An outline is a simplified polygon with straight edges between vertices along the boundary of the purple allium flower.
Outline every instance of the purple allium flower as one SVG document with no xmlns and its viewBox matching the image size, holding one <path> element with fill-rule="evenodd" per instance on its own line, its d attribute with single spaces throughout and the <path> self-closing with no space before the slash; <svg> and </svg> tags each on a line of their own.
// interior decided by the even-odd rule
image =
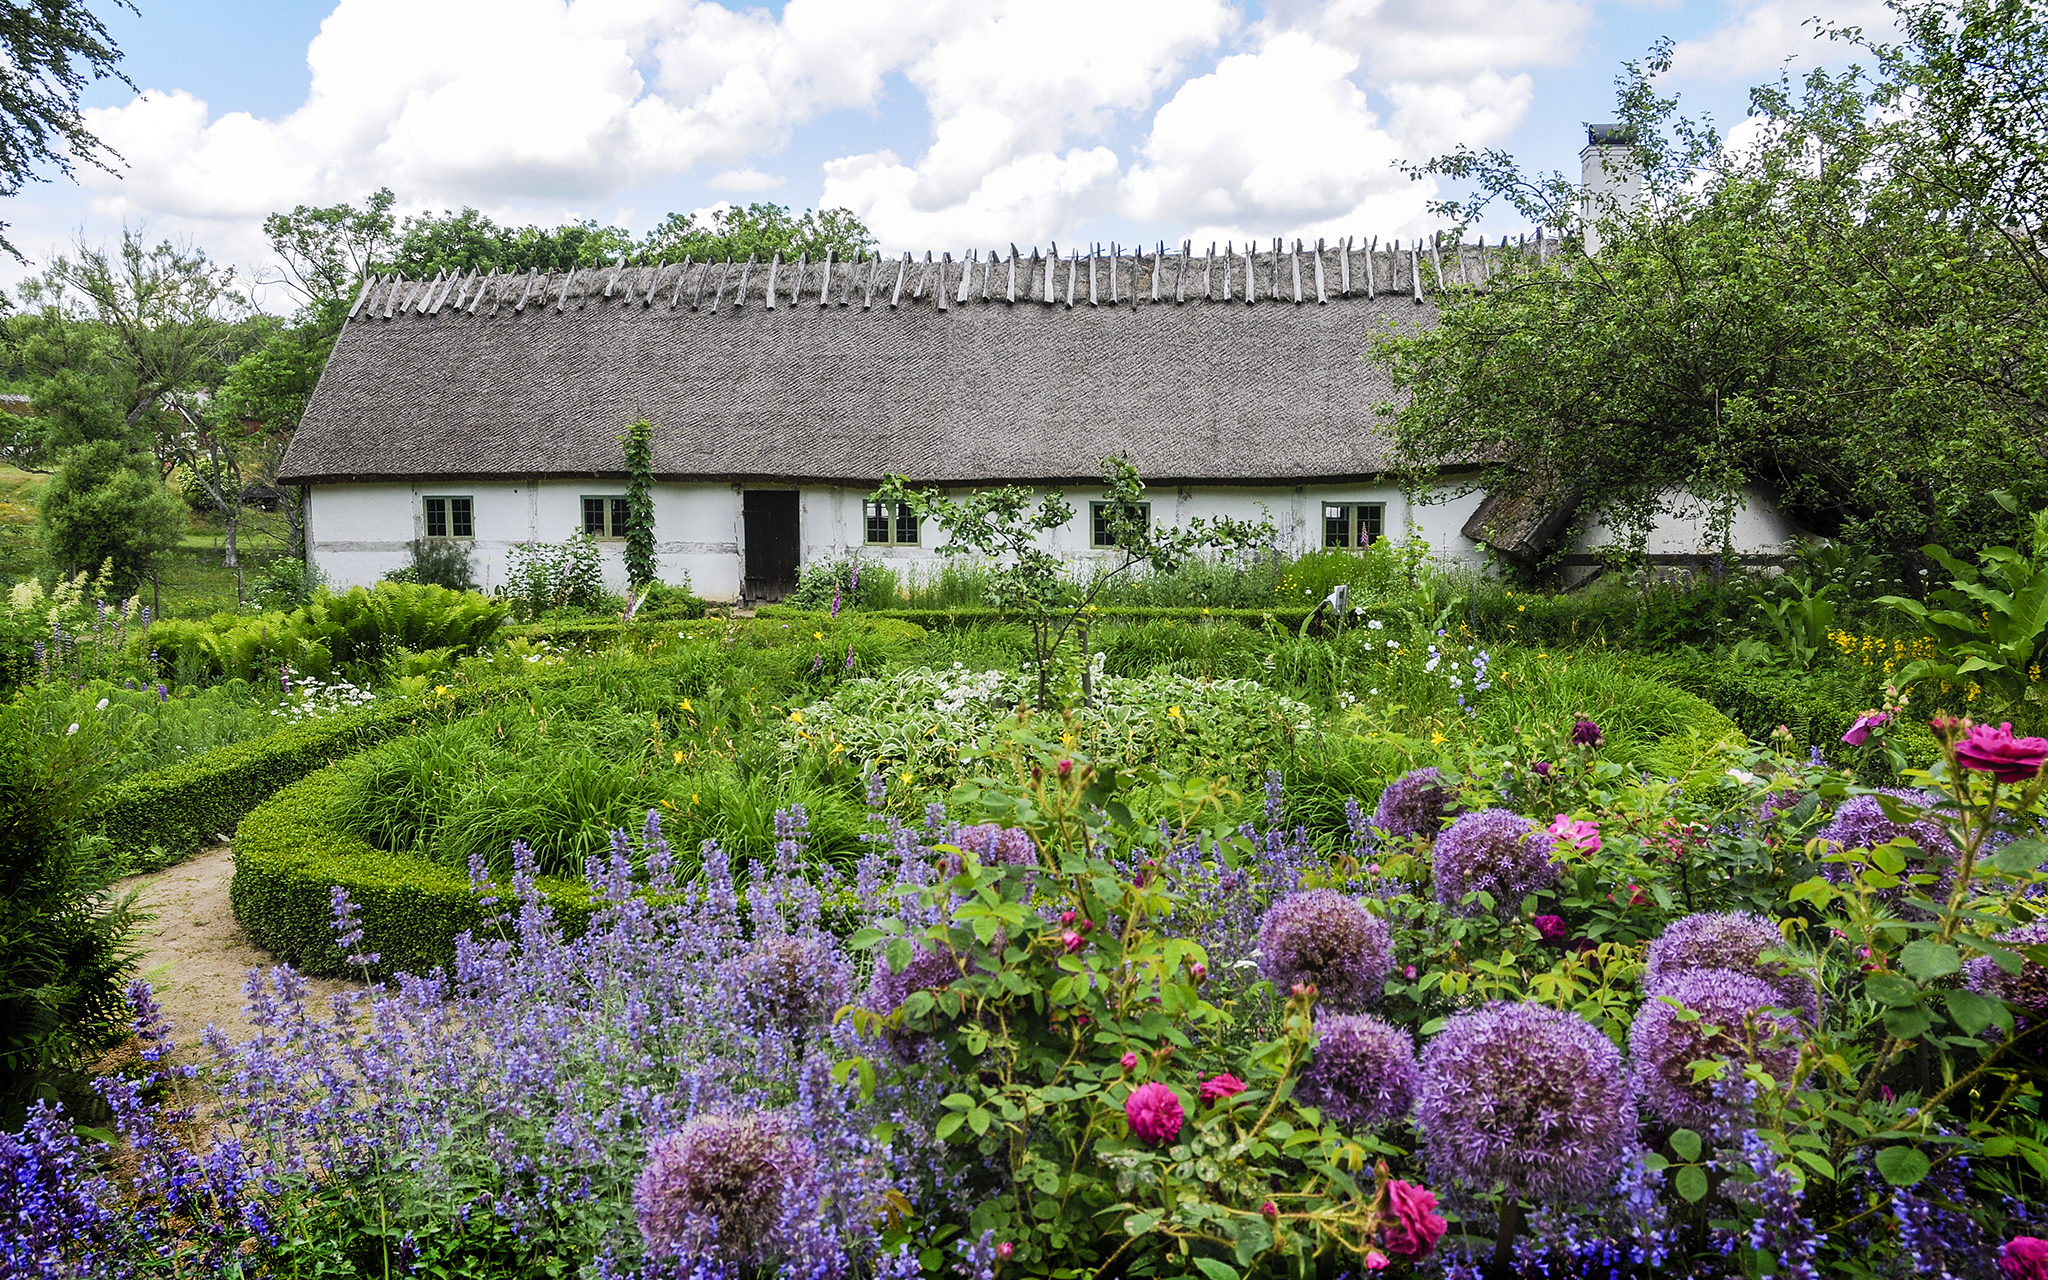
<svg viewBox="0 0 2048 1280">
<path fill-rule="evenodd" d="M 724 970 L 736 1001 L 735 1006 L 752 1025 L 780 1027 L 793 1030 L 828 1019 L 847 1001 L 851 980 L 851 966 L 828 936 L 776 935 L 758 939 L 746 953 L 727 963 Z"/>
<path fill-rule="evenodd" d="M 813 1148 L 786 1118 L 770 1113 L 707 1114 L 651 1144 L 646 1164 L 634 1187 L 640 1230 L 652 1255 L 680 1257 L 709 1247 L 722 1257 L 744 1263 L 758 1263 L 770 1256 L 786 1202 L 811 1177 L 816 1163 Z"/>
<path fill-rule="evenodd" d="M 1552 862 L 1553 838 L 1530 821 L 1505 809 L 1493 808 L 1460 816 L 1438 839 L 1434 851 L 1436 900 L 1449 910 L 1473 914 L 1477 908 L 1462 905 L 1467 895 L 1482 890 L 1492 895 L 1495 915 L 1503 919 L 1514 913 L 1529 894 L 1552 887 L 1557 875 Z"/>
<path fill-rule="evenodd" d="M 1665 984 L 1691 970 L 1724 969 L 1765 982 L 1776 990 L 1778 1005 L 1797 1012 L 1810 1028 L 1819 1025 L 1821 1003 L 1812 980 L 1784 961 L 1766 962 L 1760 958 L 1767 952 L 1787 949 L 1777 925 L 1763 916 L 1747 912 L 1698 913 L 1672 922 L 1647 948 L 1643 986 L 1646 996 L 1666 995 Z"/>
<path fill-rule="evenodd" d="M 985 866 L 1003 864 L 1029 867 L 1039 865 L 1039 856 L 1029 832 L 1023 829 L 987 823 L 958 828 L 946 843 L 975 854 Z"/>
<path fill-rule="evenodd" d="M 1493 1003 L 1479 1010 L 1451 1017 L 1423 1051 L 1417 1121 L 1432 1177 L 1480 1188 L 1498 1186 L 1514 1197 L 1558 1203 L 1585 1203 L 1607 1191 L 1636 1136 L 1636 1113 L 1629 1078 L 1619 1050 L 1598 1029 L 1579 1016 L 1532 1003 Z"/>
<path fill-rule="evenodd" d="M 2014 1005 L 2014 1029 L 2016 1034 L 2024 1034 L 2032 1027 L 2048 1019 L 2048 968 L 2029 960 L 2023 962 L 2019 974 L 2008 974 L 1991 956 L 1981 956 L 1965 961 L 1964 981 L 1972 991 Z M 2048 945 L 2048 917 L 2044 917 L 1994 936 L 1994 941 L 2010 945 L 2029 946 Z M 2036 1061 L 2048 1061 L 2048 1046 L 2037 1033 L 2024 1042 L 2025 1053 Z"/>
<path fill-rule="evenodd" d="M 1841 803 L 1830 822 L 1814 834 L 1816 839 L 1826 842 L 1831 851 L 1842 849 L 1869 850 L 1904 837 L 1917 845 L 1925 862 L 1947 872 L 1936 884 L 1915 887 L 1912 891 L 1942 896 L 1952 875 L 1956 848 L 1938 821 L 1925 817 L 1909 824 L 1896 823 L 1886 816 L 1876 795 L 1859 795 Z M 1886 789 L 1878 793 L 1924 807 L 1932 803 L 1926 794 L 1906 789 Z M 1850 865 L 1828 861 L 1822 864 L 1823 875 L 1839 884 L 1849 879 Z M 1899 897 L 1902 889 L 1887 889 L 1875 895 L 1883 901 Z M 1908 874 L 1922 869 L 1909 865 Z"/>
<path fill-rule="evenodd" d="M 1394 837 L 1420 836 L 1434 837 L 1441 828 L 1442 819 L 1453 810 L 1454 792 L 1443 784 L 1439 770 L 1433 766 L 1405 772 L 1382 792 L 1371 824 Z"/>
<path fill-rule="evenodd" d="M 911 994 L 919 991 L 943 989 L 961 977 L 962 971 L 958 959 L 950 950 L 931 950 L 924 942 L 913 942 L 912 956 L 901 972 L 893 972 L 885 958 L 877 963 L 863 1002 L 875 1012 L 885 1015 L 895 1012 Z"/>
<path fill-rule="evenodd" d="M 1757 825 L 1764 826 L 1793 811 L 1805 800 L 1807 793 L 1796 790 L 1779 789 L 1768 792 L 1762 799 L 1755 818 Z"/>
<path fill-rule="evenodd" d="M 1604 735 L 1599 725 L 1590 719 L 1578 718 L 1570 734 L 1570 740 L 1573 744 L 1593 748 L 1599 747 L 1604 742 Z"/>
<path fill-rule="evenodd" d="M 1726 969 L 1694 969 L 1666 976 L 1656 993 L 1639 1010 L 1630 1029 L 1629 1046 L 1637 1095 L 1647 1109 L 1673 1125 L 1703 1128 L 1731 1119 L 1726 1102 L 1715 1096 L 1712 1079 L 1695 1082 L 1690 1064 L 1701 1059 L 1729 1059 L 1738 1065 L 1755 1060 L 1776 1079 L 1784 1079 L 1797 1062 L 1797 1020 L 1763 1012 L 1783 1003 L 1779 988 L 1760 979 Z M 1698 1015 L 1698 1020 L 1683 1019 L 1673 1001 Z"/>
<path fill-rule="evenodd" d="M 1268 910 L 1261 925 L 1258 942 L 1260 973 L 1284 993 L 1297 983 L 1314 983 L 1325 1007 L 1338 1012 L 1354 1011 L 1378 1003 L 1394 960 L 1391 935 L 1386 922 L 1365 909 L 1363 905 L 1334 889 L 1315 889 L 1287 895 Z"/>
<path fill-rule="evenodd" d="M 1413 1108 L 1420 1081 L 1410 1032 L 1372 1016 L 1360 1014 L 1316 1019 L 1316 1044 L 1293 1095 L 1299 1103 L 1318 1108 L 1327 1118 L 1347 1127 L 1363 1130 L 1406 1117 Z"/>
</svg>

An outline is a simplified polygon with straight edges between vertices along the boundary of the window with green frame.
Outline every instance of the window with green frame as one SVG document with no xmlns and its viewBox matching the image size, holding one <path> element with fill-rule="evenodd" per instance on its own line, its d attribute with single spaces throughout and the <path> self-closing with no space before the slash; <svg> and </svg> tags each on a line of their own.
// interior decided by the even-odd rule
<svg viewBox="0 0 2048 1280">
<path fill-rule="evenodd" d="M 1323 508 L 1324 548 L 1366 549 L 1383 535 L 1384 503 L 1324 503 Z"/>
<path fill-rule="evenodd" d="M 865 540 L 868 545 L 918 545 L 920 538 L 919 520 L 909 503 L 867 502 L 866 507 Z"/>
<path fill-rule="evenodd" d="M 472 539 L 474 535 L 473 497 L 469 496 L 443 496 L 423 497 L 424 536 L 429 539 Z"/>
<path fill-rule="evenodd" d="M 1118 545 L 1111 530 L 1111 520 L 1116 511 L 1116 504 L 1105 502 L 1090 502 L 1091 546 L 1098 548 L 1110 548 Z M 1131 517 L 1142 529 L 1149 531 L 1150 523 L 1150 504 L 1146 502 L 1132 504 Z"/>
<path fill-rule="evenodd" d="M 588 495 L 582 497 L 582 529 L 585 534 L 596 539 L 622 539 L 627 536 L 629 522 L 627 497 L 620 495 Z"/>
</svg>

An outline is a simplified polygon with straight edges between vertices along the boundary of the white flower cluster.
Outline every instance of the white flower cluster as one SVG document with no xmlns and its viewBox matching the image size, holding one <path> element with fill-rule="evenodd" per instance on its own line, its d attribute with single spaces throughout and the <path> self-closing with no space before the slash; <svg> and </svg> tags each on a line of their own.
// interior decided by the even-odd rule
<svg viewBox="0 0 2048 1280">
<path fill-rule="evenodd" d="M 375 694 L 344 679 L 324 681 L 312 676 L 291 677 L 289 693 L 273 714 L 290 723 L 299 723 L 323 718 L 340 712 L 370 705 L 375 699 Z"/>
</svg>

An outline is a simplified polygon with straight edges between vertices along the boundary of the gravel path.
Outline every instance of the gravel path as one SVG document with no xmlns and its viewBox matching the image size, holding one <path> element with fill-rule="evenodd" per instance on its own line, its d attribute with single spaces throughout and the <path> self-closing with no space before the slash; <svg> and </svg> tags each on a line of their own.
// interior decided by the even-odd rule
<svg viewBox="0 0 2048 1280">
<path fill-rule="evenodd" d="M 145 952 L 138 972 L 151 983 L 173 1026 L 177 1060 L 190 1060 L 203 1054 L 197 1036 L 209 1024 L 218 1025 L 234 1040 L 244 1039 L 247 1031 L 243 985 L 249 969 L 270 969 L 276 960 L 250 943 L 235 920 L 228 899 L 233 860 L 228 846 L 205 851 L 164 871 L 123 879 L 116 888 L 139 890 L 137 907 L 156 916 L 138 930 L 137 941 Z M 358 984 L 325 979 L 309 979 L 309 1007 L 324 1012 L 328 994 L 358 989 Z"/>
</svg>

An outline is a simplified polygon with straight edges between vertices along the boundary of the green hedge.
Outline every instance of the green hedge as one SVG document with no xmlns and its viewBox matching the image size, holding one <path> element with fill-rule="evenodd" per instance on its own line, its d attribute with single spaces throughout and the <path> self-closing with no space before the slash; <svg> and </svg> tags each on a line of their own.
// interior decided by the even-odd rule
<svg viewBox="0 0 2048 1280">
<path fill-rule="evenodd" d="M 216 748 L 188 761 L 125 779 L 103 790 L 94 800 L 87 824 L 104 836 L 129 872 L 153 870 L 178 862 L 231 833 L 245 814 L 283 787 L 336 760 L 382 742 L 466 714 L 491 701 L 531 687 L 575 679 L 573 670 L 553 669 L 538 675 L 449 687 L 447 692 L 424 701 L 392 698 L 371 705 L 288 726 L 272 734 Z"/>
<path fill-rule="evenodd" d="M 1255 628 L 1277 625 L 1292 635 L 1314 610 L 1310 608 L 1289 607 L 1264 610 L 1185 607 L 1129 607 L 1102 608 L 1084 616 L 1090 623 L 1165 621 L 1208 623 L 1232 622 Z M 910 608 L 842 613 L 839 620 L 891 619 L 915 624 L 930 631 L 1017 622 L 1017 616 L 985 606 L 945 608 Z M 756 618 L 817 618 L 825 615 L 781 605 L 765 605 L 756 610 Z M 1402 615 L 1392 606 L 1367 612 L 1390 622 Z"/>
<path fill-rule="evenodd" d="M 1840 741 L 1861 713 L 1872 708 L 1867 692 L 1859 682 L 1844 680 L 1828 672 L 1800 675 L 1738 665 L 1697 655 L 1688 659 L 1651 659 L 1640 663 L 1661 680 L 1699 696 L 1721 710 L 1750 738 L 1764 740 L 1781 724 L 1788 728 L 1801 746 L 1819 749 L 1826 758 L 1840 760 L 1850 751 Z M 1912 767 L 1928 767 L 1938 751 L 1931 731 L 1917 718 L 1892 728 L 1890 739 Z"/>
<path fill-rule="evenodd" d="M 334 940 L 331 888 L 342 885 L 358 907 L 364 931 L 363 949 L 381 956 L 373 973 L 422 972 L 454 960 L 454 937 L 466 929 L 482 929 L 490 913 L 473 897 L 467 876 L 414 856 L 384 852 L 339 826 L 332 809 L 344 776 L 341 768 L 331 766 L 291 784 L 244 817 L 233 838 L 234 868 L 229 897 L 238 922 L 252 942 L 302 971 L 322 976 L 360 976 L 360 970 L 347 967 Z M 571 935 L 582 932 L 594 910 L 591 895 L 583 882 L 543 878 L 539 883 L 558 919 Z"/>
</svg>

